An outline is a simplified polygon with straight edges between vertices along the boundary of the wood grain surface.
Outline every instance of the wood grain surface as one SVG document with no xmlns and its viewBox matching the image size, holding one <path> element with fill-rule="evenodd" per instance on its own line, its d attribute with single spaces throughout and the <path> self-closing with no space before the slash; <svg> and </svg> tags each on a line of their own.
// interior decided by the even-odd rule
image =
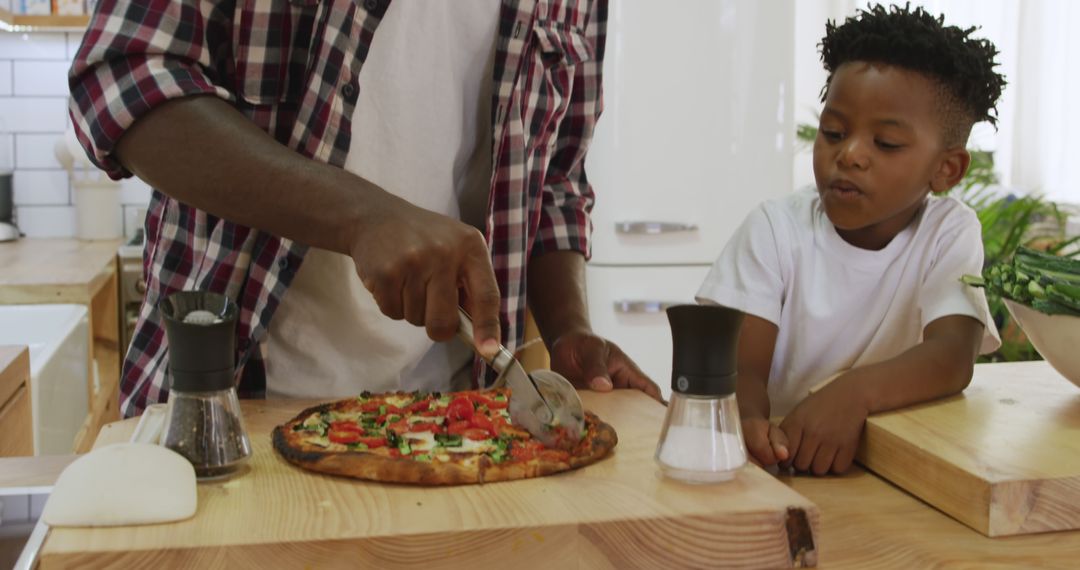
<svg viewBox="0 0 1080 570">
<path fill-rule="evenodd" d="M 960 396 L 869 418 L 857 460 L 871 470 L 989 537 L 1080 528 L 1080 390 L 1053 370 L 1046 362 L 977 365 L 971 385 Z"/>
<path fill-rule="evenodd" d="M 32 456 L 34 452 L 29 354 L 27 346 L 0 346 L 0 457 Z"/>
<path fill-rule="evenodd" d="M 1080 567 L 1080 531 L 1072 531 L 989 538 L 921 501 L 903 490 L 856 466 L 844 476 L 815 477 L 811 476 L 782 477 L 792 488 L 815 503 L 821 512 L 819 567 L 834 570 L 890 570 L 899 569 L 922 570 L 1023 570 L 1034 569 L 1075 570 Z"/>
<path fill-rule="evenodd" d="M 42 552 L 42 567 L 118 568 L 138 566 L 213 567 L 378 567 L 635 568 L 778 568 L 814 564 L 819 513 L 812 503 L 760 469 L 747 467 L 732 482 L 714 486 L 688 486 L 661 478 L 652 457 L 666 409 L 639 392 L 621 391 L 606 395 L 582 393 L 585 406 L 616 427 L 621 440 L 612 457 L 580 470 L 541 479 L 448 488 L 424 488 L 370 483 L 308 473 L 284 462 L 270 449 L 269 430 L 312 403 L 297 401 L 246 401 L 242 404 L 255 451 L 249 472 L 228 482 L 199 485 L 199 512 L 189 521 L 154 526 L 89 529 L 53 528 Z M 102 429 L 99 444 L 127 440 L 135 424 L 131 419 Z"/>
<path fill-rule="evenodd" d="M 93 296 L 109 278 L 115 274 L 115 260 L 120 240 L 86 241 L 70 239 L 25 239 L 0 244 L 0 298 L 0 304 L 59 303 L 89 304 Z"/>
</svg>

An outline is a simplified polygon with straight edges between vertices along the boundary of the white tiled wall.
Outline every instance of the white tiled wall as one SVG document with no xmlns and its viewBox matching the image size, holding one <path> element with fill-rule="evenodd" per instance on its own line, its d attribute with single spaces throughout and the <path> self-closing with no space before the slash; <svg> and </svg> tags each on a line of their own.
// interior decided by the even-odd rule
<svg viewBox="0 0 1080 570">
<path fill-rule="evenodd" d="M 68 126 L 67 102 L 68 92 L 66 73 L 81 39 L 81 33 L 13 33 L 0 31 L 0 170 L 14 170 L 14 200 L 16 208 L 16 221 L 21 231 L 31 237 L 70 237 L 75 235 L 75 198 L 67 174 L 55 158 L 54 144 Z M 150 188 L 138 179 L 128 179 L 121 184 L 120 200 L 124 213 L 124 235 L 130 235 L 141 222 L 135 215 L 136 210 L 145 206 L 150 196 Z M 5 7 L 6 1 L 0 0 L 0 7 Z"/>
</svg>

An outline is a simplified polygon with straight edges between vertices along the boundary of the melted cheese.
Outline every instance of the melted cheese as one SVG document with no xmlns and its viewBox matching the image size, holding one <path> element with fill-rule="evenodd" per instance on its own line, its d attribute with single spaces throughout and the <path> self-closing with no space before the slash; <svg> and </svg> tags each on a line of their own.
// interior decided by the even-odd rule
<svg viewBox="0 0 1080 570">
<path fill-rule="evenodd" d="M 446 418 L 443 416 L 414 416 L 408 418 L 408 422 L 412 424 L 424 422 L 429 423 L 434 423 L 440 425 L 444 423 Z"/>
<path fill-rule="evenodd" d="M 496 451 L 498 448 L 494 441 L 490 439 L 479 441 L 471 440 L 463 437 L 461 446 L 455 447 L 445 447 L 446 451 L 451 452 L 461 452 L 482 453 L 492 451 Z"/>
<path fill-rule="evenodd" d="M 413 451 L 426 451 L 434 448 L 436 444 L 433 433 L 429 432 L 407 432 L 405 436 L 408 441 Z"/>
<path fill-rule="evenodd" d="M 385 398 L 385 403 L 388 404 L 393 405 L 399 408 L 403 408 L 407 406 L 413 402 L 412 396 L 392 396 Z"/>
</svg>

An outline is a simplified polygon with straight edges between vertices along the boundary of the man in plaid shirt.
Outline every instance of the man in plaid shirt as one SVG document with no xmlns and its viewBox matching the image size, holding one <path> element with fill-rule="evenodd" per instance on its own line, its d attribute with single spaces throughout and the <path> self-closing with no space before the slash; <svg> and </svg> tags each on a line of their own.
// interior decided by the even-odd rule
<svg viewBox="0 0 1080 570">
<path fill-rule="evenodd" d="M 459 302 L 474 317 L 475 341 L 483 353 L 494 353 L 498 338 L 512 350 L 522 342 L 526 304 L 531 307 L 556 369 L 578 385 L 600 390 L 639 388 L 659 398 L 658 388 L 616 346 L 592 333 L 587 314 L 584 281 L 593 194 L 582 165 L 601 107 L 601 71 L 606 23 L 606 0 L 456 0 L 452 3 L 381 0 L 101 0 L 70 71 L 71 115 L 81 142 L 98 165 L 116 179 L 136 174 L 155 188 L 147 215 L 144 262 L 147 290 L 121 379 L 121 409 L 127 417 L 168 396 L 168 352 L 157 306 L 161 299 L 177 290 L 209 290 L 226 294 L 240 305 L 237 361 L 242 390 L 264 382 L 267 393 L 285 396 L 344 396 L 364 390 L 449 389 L 454 372 L 473 369 L 468 349 L 453 345 Z"/>
</svg>

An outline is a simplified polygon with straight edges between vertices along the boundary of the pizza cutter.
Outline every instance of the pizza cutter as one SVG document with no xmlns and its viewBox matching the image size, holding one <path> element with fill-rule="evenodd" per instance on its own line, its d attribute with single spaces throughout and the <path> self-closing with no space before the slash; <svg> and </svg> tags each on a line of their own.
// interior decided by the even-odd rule
<svg viewBox="0 0 1080 570">
<path fill-rule="evenodd" d="M 583 406 L 576 389 L 565 377 L 551 370 L 537 370 L 527 374 L 519 362 L 507 348 L 500 344 L 497 355 L 487 362 L 499 375 L 492 387 L 508 387 L 511 391 L 508 407 L 512 422 L 520 426 L 548 447 L 572 447 L 580 441 L 584 427 L 584 415 Z M 459 308 L 459 337 L 476 350 L 471 317 Z"/>
</svg>

